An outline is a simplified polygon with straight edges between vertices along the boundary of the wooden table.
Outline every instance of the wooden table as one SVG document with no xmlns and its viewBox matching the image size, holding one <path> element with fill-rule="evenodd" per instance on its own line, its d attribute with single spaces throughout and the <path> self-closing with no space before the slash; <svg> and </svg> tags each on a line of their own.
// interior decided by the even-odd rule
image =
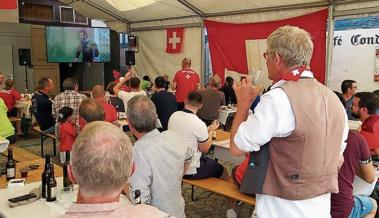
<svg viewBox="0 0 379 218">
<path fill-rule="evenodd" d="M 220 129 L 216 131 L 216 140 L 213 140 L 213 145 L 215 145 L 214 153 L 214 157 L 220 160 L 227 161 L 237 165 L 243 162 L 244 158 L 244 156 L 235 156 L 231 154 L 229 150 L 230 142 L 230 132 L 227 132 Z"/>
<path fill-rule="evenodd" d="M 39 164 L 39 168 L 35 170 L 30 170 L 26 179 L 26 183 L 31 183 L 41 181 L 41 176 L 44 169 L 44 159 L 38 159 L 36 160 L 26 161 L 18 163 L 16 163 L 16 178 L 21 178 L 20 171 L 20 169 L 31 165 L 37 163 Z M 63 176 L 63 168 L 54 164 L 54 169 L 55 177 L 59 177 Z M 7 187 L 7 183 L 6 176 L 4 175 L 0 177 L 0 188 L 5 188 Z"/>
<path fill-rule="evenodd" d="M 220 129 L 216 130 L 216 139 L 212 141 L 216 142 L 221 141 L 228 139 L 230 139 L 230 132 L 225 131 Z"/>
<path fill-rule="evenodd" d="M 31 161 L 34 160 L 42 159 L 41 157 L 34 154 L 26 150 L 19 147 L 14 144 L 10 144 L 8 147 L 8 148 L 12 148 L 13 155 L 13 159 L 17 162 Z M 3 153 L 4 156 L 6 156 L 8 155 L 8 151 L 6 149 Z"/>
</svg>

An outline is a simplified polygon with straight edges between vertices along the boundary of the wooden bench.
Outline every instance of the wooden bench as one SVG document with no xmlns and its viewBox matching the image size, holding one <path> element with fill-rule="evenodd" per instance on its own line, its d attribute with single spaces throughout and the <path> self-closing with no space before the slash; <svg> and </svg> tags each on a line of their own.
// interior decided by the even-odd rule
<svg viewBox="0 0 379 218">
<path fill-rule="evenodd" d="M 21 118 L 15 117 L 8 117 L 9 121 L 12 122 L 20 122 L 21 120 Z"/>
<path fill-rule="evenodd" d="M 41 143 L 41 157 L 44 157 L 44 148 L 43 144 L 46 139 L 51 138 L 53 141 L 53 146 L 54 156 L 56 156 L 56 141 L 59 139 L 53 134 L 44 133 L 38 126 L 34 126 L 36 127 L 33 127 L 33 130 L 39 133 L 40 133 Z"/>
<path fill-rule="evenodd" d="M 192 186 L 192 190 L 191 195 L 192 201 L 194 201 L 194 186 L 213 192 L 224 196 L 233 199 L 252 205 L 255 205 L 256 201 L 255 198 L 245 194 L 241 193 L 237 187 L 237 186 L 231 183 L 220 179 L 214 178 L 206 178 L 208 179 L 195 180 L 183 179 L 183 183 L 184 182 L 191 185 Z"/>
<path fill-rule="evenodd" d="M 12 144 L 8 146 L 8 148 L 12 148 L 13 155 L 13 159 L 18 162 L 30 161 L 37 160 L 41 159 L 42 158 L 28 151 L 17 146 L 13 144 Z M 2 153 L 6 156 L 8 155 L 7 150 Z"/>
</svg>

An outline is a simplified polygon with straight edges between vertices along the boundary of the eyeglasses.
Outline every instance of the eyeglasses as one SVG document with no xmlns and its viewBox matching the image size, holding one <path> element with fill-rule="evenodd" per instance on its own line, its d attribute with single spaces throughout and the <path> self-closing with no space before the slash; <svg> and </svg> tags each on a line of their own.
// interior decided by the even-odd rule
<svg viewBox="0 0 379 218">
<path fill-rule="evenodd" d="M 267 51 L 263 53 L 263 56 L 265 60 L 267 60 L 269 55 L 275 54 L 275 52 L 269 52 Z"/>
</svg>

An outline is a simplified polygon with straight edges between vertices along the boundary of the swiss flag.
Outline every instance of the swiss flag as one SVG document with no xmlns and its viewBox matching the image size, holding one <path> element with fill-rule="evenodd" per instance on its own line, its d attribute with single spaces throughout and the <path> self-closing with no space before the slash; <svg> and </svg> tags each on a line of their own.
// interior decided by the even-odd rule
<svg viewBox="0 0 379 218">
<path fill-rule="evenodd" d="M 17 0 L 0 0 L 0 9 L 17 9 Z"/>
<path fill-rule="evenodd" d="M 294 17 L 289 19 L 257 23 L 245 23 L 241 24 L 225 23 L 208 20 L 204 21 L 207 30 L 212 64 L 213 73 L 218 75 L 222 78 L 224 78 L 225 69 L 237 72 L 244 74 L 248 74 L 248 66 L 246 48 L 246 40 L 261 39 L 266 39 L 270 34 L 272 32 L 281 26 L 290 25 L 299 27 L 307 31 L 312 35 L 312 39 L 314 44 L 313 55 L 310 68 L 314 74 L 315 78 L 321 83 L 325 83 L 326 39 L 326 26 L 328 13 L 327 8 L 319 11 L 297 17 Z"/>
<path fill-rule="evenodd" d="M 183 40 L 183 36 L 184 28 L 168 28 L 167 31 L 167 35 L 166 52 L 169 53 L 180 53 L 181 51 Z"/>
</svg>

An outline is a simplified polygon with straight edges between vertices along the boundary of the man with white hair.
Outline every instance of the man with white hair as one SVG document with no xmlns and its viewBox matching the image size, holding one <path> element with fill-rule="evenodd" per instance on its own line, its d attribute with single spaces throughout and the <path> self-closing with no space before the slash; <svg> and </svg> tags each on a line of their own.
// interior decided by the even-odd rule
<svg viewBox="0 0 379 218">
<path fill-rule="evenodd" d="M 297 217 L 306 218 L 330 218 L 331 193 L 338 193 L 338 170 L 342 162 L 342 154 L 345 148 L 348 129 L 346 113 L 337 96 L 329 89 L 315 80 L 312 73 L 309 69 L 313 51 L 313 44 L 310 34 L 304 30 L 293 26 L 283 26 L 271 33 L 267 40 L 267 50 L 264 54 L 268 71 L 269 79 L 274 80 L 271 90 L 261 96 L 261 100 L 255 109 L 255 113 L 249 115 L 249 109 L 252 103 L 261 92 L 263 88 L 254 86 L 249 78 L 243 79 L 239 85 L 235 85 L 234 89 L 237 97 L 238 106 L 231 130 L 230 150 L 233 155 L 243 155 L 250 151 L 251 158 L 245 177 L 252 178 L 245 183 L 240 184 L 242 191 L 256 194 L 256 211 L 259 218 L 293 218 Z"/>
<path fill-rule="evenodd" d="M 136 172 L 131 178 L 129 191 L 131 196 L 135 196 L 135 191 L 140 189 L 141 195 L 141 202 L 155 206 L 161 210 L 178 218 L 185 218 L 184 208 L 185 204 L 182 194 L 181 184 L 183 175 L 190 163 L 193 153 L 191 149 L 187 148 L 182 139 L 173 132 L 169 130 L 160 133 L 156 128 L 157 116 L 155 107 L 152 101 L 146 96 L 139 95 L 134 97 L 128 102 L 127 113 L 130 130 L 137 139 L 133 147 L 133 156 L 136 166 Z"/>
<path fill-rule="evenodd" d="M 141 204 L 133 206 L 129 201 L 124 202 L 120 202 L 120 196 L 122 189 L 129 179 L 133 172 L 132 149 L 132 144 L 129 138 L 117 127 L 107 122 L 100 121 L 96 121 L 86 125 L 79 135 L 75 142 L 73 147 L 71 164 L 68 168 L 68 172 L 71 180 L 79 185 L 79 189 L 76 203 L 69 207 L 64 217 L 71 218 L 102 217 L 100 218 L 113 217 L 122 218 L 157 217 L 161 218 L 170 216 L 151 206 Z"/>
</svg>

